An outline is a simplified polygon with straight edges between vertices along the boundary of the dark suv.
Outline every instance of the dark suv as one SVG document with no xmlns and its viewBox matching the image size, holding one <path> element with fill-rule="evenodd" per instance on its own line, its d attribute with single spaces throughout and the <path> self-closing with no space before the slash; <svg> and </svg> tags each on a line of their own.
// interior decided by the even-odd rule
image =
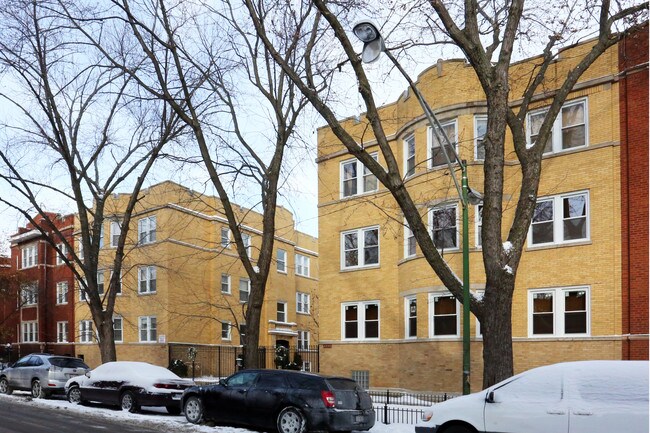
<svg viewBox="0 0 650 433">
<path fill-rule="evenodd" d="M 72 357 L 38 353 L 34 353 L 21 358 L 11 366 L 0 371 L 0 393 L 11 394 L 14 389 L 25 390 L 30 390 L 34 398 L 45 398 L 54 393 L 63 393 L 65 385 L 69 378 L 85 374 L 91 369 L 81 359 Z"/>
<path fill-rule="evenodd" d="M 242 425 L 257 428 L 276 428 L 281 433 L 300 433 L 313 430 L 336 431 L 369 430 L 375 425 L 375 414 L 370 397 L 354 380 L 340 377 L 329 377 L 308 373 L 286 370 L 243 370 L 214 385 L 189 387 L 183 394 L 182 403 L 187 420 L 194 424 L 208 419 L 220 424 Z"/>
</svg>

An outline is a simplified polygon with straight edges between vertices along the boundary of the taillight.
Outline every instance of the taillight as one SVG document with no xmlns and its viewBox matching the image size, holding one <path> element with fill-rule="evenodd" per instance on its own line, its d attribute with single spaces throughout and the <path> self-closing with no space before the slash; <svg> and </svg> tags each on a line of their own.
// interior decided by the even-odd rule
<svg viewBox="0 0 650 433">
<path fill-rule="evenodd" d="M 167 389 L 176 389 L 178 388 L 177 385 L 173 384 L 157 383 L 156 382 L 153 386 L 156 388 Z"/>
<path fill-rule="evenodd" d="M 331 408 L 335 407 L 335 399 L 334 394 L 330 391 L 321 391 L 321 396 L 326 407 Z"/>
</svg>

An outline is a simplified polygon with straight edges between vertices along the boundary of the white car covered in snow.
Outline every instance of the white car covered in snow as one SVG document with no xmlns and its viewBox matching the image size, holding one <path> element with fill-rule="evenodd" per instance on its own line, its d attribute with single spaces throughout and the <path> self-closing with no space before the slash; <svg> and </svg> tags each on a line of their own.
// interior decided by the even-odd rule
<svg viewBox="0 0 650 433">
<path fill-rule="evenodd" d="M 557 364 L 536 368 L 512 377 L 480 392 L 452 399 L 433 406 L 424 412 L 422 421 L 415 428 L 415 433 L 469 433 L 488 432 L 511 433 L 649 433 L 649 365 L 648 361 L 578 361 Z"/>
<path fill-rule="evenodd" d="M 70 402 L 80 404 L 88 402 L 96 402 L 120 406 L 124 410 L 131 412 L 136 412 L 143 406 L 164 406 L 170 414 L 180 414 L 181 410 L 180 401 L 183 391 L 194 384 L 191 380 L 182 378 L 165 368 L 142 362 L 119 361 L 106 363 L 81 376 L 77 376 L 68 380 L 65 387 L 67 397 Z"/>
</svg>

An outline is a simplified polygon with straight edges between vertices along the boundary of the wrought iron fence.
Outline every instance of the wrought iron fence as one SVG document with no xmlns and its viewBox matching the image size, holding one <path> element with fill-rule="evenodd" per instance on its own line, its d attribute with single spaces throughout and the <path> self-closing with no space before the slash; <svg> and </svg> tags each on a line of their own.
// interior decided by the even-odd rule
<svg viewBox="0 0 650 433">
<path fill-rule="evenodd" d="M 368 392 L 372 399 L 376 414 L 376 421 L 386 424 L 396 423 L 409 424 L 416 424 L 420 419 L 425 407 L 442 402 L 457 396 L 456 394 L 440 393 L 414 393 L 405 391 L 391 390 L 369 390 Z"/>
</svg>

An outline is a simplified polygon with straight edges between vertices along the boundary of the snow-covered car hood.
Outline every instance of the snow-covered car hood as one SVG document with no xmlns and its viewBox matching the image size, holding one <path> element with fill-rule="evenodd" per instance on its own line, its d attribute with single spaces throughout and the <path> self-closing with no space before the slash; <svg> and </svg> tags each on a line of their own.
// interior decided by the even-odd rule
<svg viewBox="0 0 650 433">
<path fill-rule="evenodd" d="M 425 415 L 431 414 L 429 421 L 421 421 L 416 425 L 431 427 L 438 426 L 448 421 L 458 418 L 459 411 L 463 412 L 463 420 L 470 423 L 479 430 L 483 429 L 483 407 L 485 403 L 485 399 L 488 391 L 483 389 L 482 391 L 464 396 L 453 398 L 444 402 L 435 404 L 424 411 Z"/>
</svg>

